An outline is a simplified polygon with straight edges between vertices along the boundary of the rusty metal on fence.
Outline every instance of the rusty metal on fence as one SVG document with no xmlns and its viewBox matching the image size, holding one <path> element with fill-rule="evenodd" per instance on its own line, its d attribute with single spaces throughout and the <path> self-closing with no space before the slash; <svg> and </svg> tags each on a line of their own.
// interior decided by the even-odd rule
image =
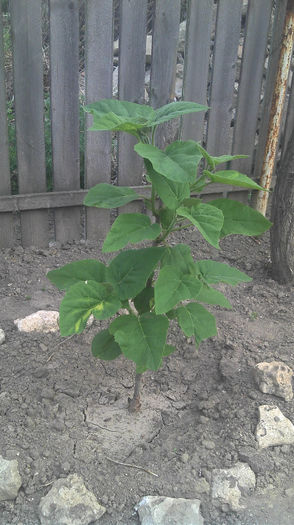
<svg viewBox="0 0 294 525">
<path fill-rule="evenodd" d="M 288 0 L 286 17 L 285 18 L 284 29 L 278 68 L 271 108 L 269 124 L 269 129 L 260 179 L 260 183 L 266 190 L 270 190 L 275 162 L 281 125 L 284 103 L 287 89 L 287 85 L 291 61 L 294 39 L 294 0 Z M 267 191 L 259 191 L 257 196 L 256 205 L 256 209 L 264 215 L 266 214 L 269 192 Z"/>
</svg>

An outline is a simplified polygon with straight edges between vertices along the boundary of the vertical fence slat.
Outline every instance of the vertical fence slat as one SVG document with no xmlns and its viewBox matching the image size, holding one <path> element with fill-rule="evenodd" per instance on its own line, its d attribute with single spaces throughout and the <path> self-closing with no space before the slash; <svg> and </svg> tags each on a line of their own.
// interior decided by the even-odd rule
<svg viewBox="0 0 294 525">
<path fill-rule="evenodd" d="M 259 139 L 256 153 L 254 169 L 254 178 L 259 180 L 261 173 L 268 131 L 270 115 L 270 111 L 275 84 L 275 80 L 277 72 L 281 46 L 281 42 L 283 37 L 283 30 L 287 5 L 287 0 L 279 0 L 276 4 L 274 21 L 271 38 L 270 55 L 267 74 L 263 105 L 260 128 L 259 131 Z"/>
<path fill-rule="evenodd" d="M 145 63 L 146 41 L 146 26 L 147 4 L 147 0 L 141 0 L 138 4 L 137 0 L 121 0 L 120 17 L 119 52 L 119 99 L 133 102 L 144 103 L 145 81 Z M 131 185 L 140 185 L 142 181 L 142 172 L 143 166 L 142 161 L 134 151 L 134 145 L 137 141 L 133 137 L 120 132 L 118 144 L 118 182 L 120 186 Z M 137 203 L 132 203 L 123 208 L 123 212 L 138 211 L 142 206 Z"/>
<path fill-rule="evenodd" d="M 232 108 L 234 84 L 236 72 L 235 66 L 236 64 L 240 33 L 241 13 L 242 0 L 219 0 L 217 16 L 216 30 L 214 48 L 214 61 L 212 79 L 212 85 L 210 103 L 210 108 L 208 116 L 208 127 L 207 148 L 210 154 L 214 155 L 229 154 L 231 149 L 231 133 L 230 124 L 232 116 Z"/>
<path fill-rule="evenodd" d="M 281 157 L 283 157 L 285 150 L 286 152 L 287 147 L 292 131 L 294 127 L 294 73 L 292 79 L 291 92 L 289 98 L 287 110 L 286 120 L 283 137 L 282 144 L 282 150 Z"/>
<path fill-rule="evenodd" d="M 18 167 L 19 193 L 41 192 L 46 190 L 45 152 L 43 114 L 43 81 L 41 15 L 41 4 L 39 0 L 11 0 L 10 5 L 11 12 L 14 58 L 14 85 L 16 120 L 17 153 Z M 21 212 L 21 224 L 22 244 L 26 246 L 33 245 L 45 247 L 48 243 L 48 212 L 44 210 Z"/>
<path fill-rule="evenodd" d="M 54 184 L 54 191 L 71 190 L 78 190 L 80 186 L 79 153 L 79 17 L 78 0 L 50 0 L 50 55 L 51 89 L 52 146 L 53 162 Z M 77 206 L 72 208 L 55 210 L 55 222 L 56 240 L 63 242 L 80 238 L 80 210 Z"/>
<path fill-rule="evenodd" d="M 168 0 L 161 0 L 160 2 L 156 2 L 153 32 L 152 53 L 151 78 L 151 103 L 154 109 L 174 100 L 175 75 L 180 17 L 180 9 L 181 5 L 180 0 L 174 0 L 171 2 Z M 173 120 L 172 123 L 160 126 L 159 127 L 156 134 L 156 142 L 158 146 L 162 147 L 173 138 L 175 124 Z"/>
<path fill-rule="evenodd" d="M 214 4 L 213 0 L 207 0 L 204 2 L 197 2 L 190 0 L 187 18 L 187 31 L 185 51 L 184 80 L 184 86 L 183 91 L 185 100 L 196 102 L 200 104 L 207 105 L 207 85 L 209 65 L 213 8 Z M 203 126 L 205 113 L 203 112 L 183 116 L 182 135 L 183 140 L 187 140 L 191 139 L 202 142 L 203 138 Z"/>
<path fill-rule="evenodd" d="M 233 154 L 245 154 L 249 156 L 247 159 L 238 159 L 232 163 L 232 168 L 236 169 L 250 176 L 253 159 L 253 155 L 255 144 L 255 137 L 260 100 L 260 95 L 268 33 L 272 7 L 272 3 L 268 0 L 250 0 L 248 11 L 248 17 L 241 71 L 236 117 L 234 130 L 233 149 Z"/>
<path fill-rule="evenodd" d="M 86 103 L 94 102 L 104 98 L 112 98 L 113 44 L 113 4 L 112 0 L 88 0 L 87 5 L 86 36 Z M 85 169 L 86 177 L 86 187 L 89 188 L 100 182 L 111 182 L 111 156 L 112 138 L 110 132 L 95 132 L 86 130 L 86 139 Z M 109 229 L 110 219 L 110 211 L 93 208 L 86 208 L 86 225 L 87 239 L 96 240 L 103 238 Z M 88 130 L 92 117 L 87 113 L 86 126 Z"/>
<path fill-rule="evenodd" d="M 0 195 L 9 195 L 11 191 L 10 178 L 9 158 L 8 135 L 7 125 L 5 87 L 4 64 L 3 34 L 2 15 L 1 3 L 0 5 L 0 175 Z M 13 232 L 13 218 L 11 213 L 0 213 L 0 248 L 12 246 L 14 241 Z"/>
</svg>

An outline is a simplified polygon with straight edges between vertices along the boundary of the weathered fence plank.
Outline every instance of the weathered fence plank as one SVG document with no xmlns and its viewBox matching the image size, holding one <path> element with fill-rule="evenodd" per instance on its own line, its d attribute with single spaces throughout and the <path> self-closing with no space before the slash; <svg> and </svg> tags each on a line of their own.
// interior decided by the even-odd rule
<svg viewBox="0 0 294 525">
<path fill-rule="evenodd" d="M 283 30 L 287 6 L 287 0 L 280 0 L 276 3 L 274 23 L 272 30 L 270 51 L 264 96 L 263 101 L 263 107 L 260 124 L 258 145 L 256 153 L 254 169 L 254 178 L 259 180 L 260 178 L 264 155 L 267 138 L 270 115 L 270 111 L 275 85 L 275 81 L 277 72 L 280 53 L 282 39 L 283 37 Z"/>
<path fill-rule="evenodd" d="M 200 104 L 207 105 L 208 101 L 207 96 L 207 86 L 209 66 L 213 13 L 214 1 L 208 0 L 205 2 L 197 2 L 190 0 L 189 3 L 187 17 L 187 30 L 185 52 L 184 81 L 183 93 L 185 100 L 196 102 Z M 203 128 L 205 113 L 201 112 L 183 116 L 182 135 L 183 140 L 193 139 L 202 143 L 203 139 Z"/>
<path fill-rule="evenodd" d="M 78 0 L 50 0 L 50 48 L 51 70 L 51 93 L 52 145 L 54 182 L 53 186 L 55 191 L 64 190 L 76 190 L 80 188 L 79 151 L 79 19 Z M 56 240 L 63 242 L 80 238 L 80 209 L 55 210 L 55 222 Z"/>
<path fill-rule="evenodd" d="M 145 63 L 146 41 L 146 28 L 147 0 L 141 0 L 139 4 L 136 0 L 121 0 L 120 13 L 119 56 L 119 99 L 134 102 L 143 103 L 145 90 Z M 143 166 L 142 159 L 133 151 L 134 145 L 137 141 L 133 137 L 120 132 L 118 143 L 118 184 L 121 186 L 137 185 L 141 184 Z M 138 204 L 131 204 L 119 210 L 125 212 L 138 211 Z"/>
<path fill-rule="evenodd" d="M 43 67 L 41 23 L 41 4 L 39 0 L 11 0 L 10 5 L 11 12 L 14 58 L 14 85 L 16 125 L 18 172 L 18 185 L 20 194 L 30 191 L 41 192 L 46 190 L 45 152 L 43 114 Z M 27 246 L 32 245 L 43 246 L 48 245 L 48 214 L 43 211 L 21 213 L 21 227 L 22 245 Z"/>
<path fill-rule="evenodd" d="M 288 143 L 293 129 L 294 127 L 294 74 L 292 77 L 291 90 L 289 97 L 285 126 L 285 127 L 282 139 L 282 149 L 281 156 L 282 158 L 287 148 Z"/>
<path fill-rule="evenodd" d="M 213 67 L 211 96 L 209 105 L 211 109 L 208 114 L 208 125 L 207 148 L 209 152 L 214 155 L 228 154 L 231 150 L 232 139 L 230 126 L 232 115 L 233 92 L 236 73 L 236 63 L 240 34 L 241 12 L 242 0 L 219 0 L 218 6 L 215 38 L 214 47 L 214 62 Z"/>
<path fill-rule="evenodd" d="M 171 2 L 168 0 L 162 0 L 156 3 L 153 33 L 151 76 L 150 82 L 151 104 L 155 109 L 174 100 L 174 94 L 176 67 L 177 48 L 179 31 L 180 15 L 180 0 L 175 0 Z M 161 147 L 175 138 L 176 127 L 174 120 L 172 123 L 160 126 L 159 127 L 156 134 L 156 144 Z"/>
<path fill-rule="evenodd" d="M 271 16 L 272 4 L 269 0 L 250 0 L 248 8 L 248 14 L 240 80 L 233 141 L 233 154 L 244 154 L 248 155 L 248 159 L 238 159 L 232 163 L 232 168 L 236 169 L 250 176 L 253 160 L 257 121 L 260 103 L 260 96 L 269 25 Z"/>
<path fill-rule="evenodd" d="M 86 28 L 86 103 L 94 102 L 104 98 L 112 98 L 113 46 L 113 0 L 88 0 L 87 5 Z M 92 117 L 87 113 L 86 124 L 85 179 L 85 187 L 89 188 L 100 182 L 111 182 L 111 158 L 112 138 L 110 132 L 98 132 L 88 131 Z M 90 240 L 97 240 L 103 238 L 109 229 L 110 221 L 110 211 L 92 208 L 86 208 L 86 237 Z"/>
<path fill-rule="evenodd" d="M 4 67 L 3 31 L 2 22 L 2 9 L 0 3 L 0 174 L 1 172 L 0 181 L 0 195 L 9 195 L 11 191 L 10 178 L 9 157 L 8 134 L 7 125 L 5 88 Z M 11 213 L 3 213 L 0 217 L 0 247 L 5 247 L 12 246 L 14 242 L 13 229 L 13 218 Z"/>
</svg>

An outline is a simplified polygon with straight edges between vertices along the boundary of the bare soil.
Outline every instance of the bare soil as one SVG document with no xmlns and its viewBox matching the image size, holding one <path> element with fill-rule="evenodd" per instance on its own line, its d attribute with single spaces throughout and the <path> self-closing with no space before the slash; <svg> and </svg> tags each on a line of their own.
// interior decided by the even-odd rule
<svg viewBox="0 0 294 525">
<path fill-rule="evenodd" d="M 15 501 L 0 503 L 0 525 L 39 525 L 37 509 L 41 497 L 48 493 L 54 480 L 75 472 L 83 477 L 86 485 L 108 511 L 99 521 L 99 525 L 134 525 L 140 523 L 134 507 L 144 495 L 163 495 L 173 497 L 199 498 L 206 525 L 292 525 L 294 520 L 294 447 L 286 446 L 259 451 L 254 434 L 257 423 L 257 407 L 262 404 L 275 404 L 294 423 L 294 403 L 260 392 L 253 381 L 252 367 L 260 361 L 281 360 L 294 369 L 293 286 L 281 286 L 271 279 L 268 234 L 257 240 L 234 236 L 221 241 L 221 251 L 214 250 L 190 232 L 173 240 L 189 243 L 195 259 L 211 258 L 233 265 L 249 274 L 253 281 L 233 288 L 221 286 L 233 305 L 232 311 L 212 308 L 217 318 L 218 336 L 202 343 L 197 352 L 192 341 L 185 339 L 175 323 L 171 328 L 168 341 L 178 347 L 177 352 L 166 359 L 162 370 L 146 373 L 143 386 L 141 412 L 134 415 L 127 412 L 128 398 L 132 392 L 134 381 L 133 363 L 122 358 L 112 362 L 102 362 L 91 356 L 90 345 L 92 337 L 105 325 L 97 321 L 82 334 L 65 339 L 58 334 L 19 333 L 12 321 L 41 309 L 57 310 L 63 295 L 46 278 L 47 271 L 71 261 L 86 258 L 101 258 L 101 246 L 71 244 L 46 250 L 14 248 L 0 251 L 0 326 L 6 332 L 6 342 L 0 346 L 1 371 L 0 376 L 0 454 L 7 459 L 18 459 L 23 484 Z M 247 461 L 256 474 L 257 482 L 255 493 L 242 501 L 243 511 L 233 513 L 211 501 L 204 479 L 210 484 L 212 469 L 232 467 L 238 461 Z M 156 474 L 117 464 L 110 460 L 141 466 Z"/>
</svg>

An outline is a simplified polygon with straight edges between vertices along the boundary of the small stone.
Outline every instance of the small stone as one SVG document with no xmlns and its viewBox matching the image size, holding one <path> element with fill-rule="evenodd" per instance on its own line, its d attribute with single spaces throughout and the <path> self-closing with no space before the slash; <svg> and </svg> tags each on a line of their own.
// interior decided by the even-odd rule
<svg viewBox="0 0 294 525">
<path fill-rule="evenodd" d="M 84 484 L 83 479 L 76 474 L 72 474 L 66 478 L 55 481 L 51 489 L 45 497 L 41 498 L 39 506 L 39 516 L 41 525 L 88 525 L 94 521 L 98 520 L 107 510 L 99 504 L 94 494 L 87 489 Z"/>
<path fill-rule="evenodd" d="M 203 477 L 196 480 L 194 488 L 197 495 L 198 494 L 209 494 L 210 490 L 210 486 L 206 479 Z"/>
<path fill-rule="evenodd" d="M 291 487 L 285 490 L 285 495 L 288 497 L 294 498 L 294 487 Z"/>
<path fill-rule="evenodd" d="M 202 444 L 205 448 L 209 450 L 213 450 L 215 447 L 215 443 L 213 441 L 209 440 L 204 440 L 203 439 Z"/>
<path fill-rule="evenodd" d="M 262 405 L 258 408 L 259 412 L 259 422 L 256 428 L 256 437 L 258 444 L 261 449 L 273 446 L 294 444 L 294 426 L 290 420 L 286 418 L 277 406 L 271 405 Z"/>
<path fill-rule="evenodd" d="M 0 329 L 0 345 L 4 343 L 5 341 L 5 334 L 3 329 Z"/>
<path fill-rule="evenodd" d="M 141 525 L 203 525 L 203 518 L 200 513 L 200 500 L 194 499 L 174 498 L 159 496 L 145 496 L 136 507 L 136 509 L 139 515 Z"/>
<path fill-rule="evenodd" d="M 187 453 L 183 453 L 181 456 L 181 460 L 184 464 L 188 463 L 189 459 L 189 454 Z"/>
<path fill-rule="evenodd" d="M 212 489 L 211 494 L 212 498 L 218 501 L 222 505 L 228 505 L 232 510 L 236 511 L 243 508 L 240 504 L 240 499 L 242 495 L 248 495 L 255 487 L 256 480 L 254 472 L 251 469 L 248 464 L 239 462 L 235 466 L 229 469 L 214 469 L 212 473 Z"/>
<path fill-rule="evenodd" d="M 19 331 L 24 332 L 32 332 L 34 331 L 46 333 L 59 331 L 59 312 L 53 311 L 40 310 L 22 319 L 18 319 L 13 322 L 17 327 Z"/>
<path fill-rule="evenodd" d="M 13 500 L 17 497 L 18 492 L 22 484 L 22 481 L 18 469 L 18 464 L 17 460 L 7 460 L 0 456 L 0 501 Z"/>
<path fill-rule="evenodd" d="M 292 380 L 293 372 L 291 368 L 282 362 L 276 361 L 270 362 L 261 362 L 256 365 L 253 371 L 255 380 L 261 392 L 275 395 L 289 401 L 293 398 Z"/>
</svg>

